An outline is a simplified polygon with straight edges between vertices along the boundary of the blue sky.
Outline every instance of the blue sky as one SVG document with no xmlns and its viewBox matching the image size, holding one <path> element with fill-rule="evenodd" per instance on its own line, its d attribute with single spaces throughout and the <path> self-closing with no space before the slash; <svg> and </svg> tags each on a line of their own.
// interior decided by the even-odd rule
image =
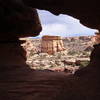
<svg viewBox="0 0 100 100">
<path fill-rule="evenodd" d="M 71 36 L 79 36 L 90 35 L 94 35 L 94 33 L 98 30 L 91 29 L 86 27 L 79 23 L 81 22 L 79 20 L 67 15 L 61 14 L 58 16 L 54 15 L 48 11 L 42 10 L 38 10 L 39 15 L 41 22 L 43 30 L 42 31 L 38 37 L 40 37 L 44 35 L 56 35 L 64 37 Z"/>
</svg>

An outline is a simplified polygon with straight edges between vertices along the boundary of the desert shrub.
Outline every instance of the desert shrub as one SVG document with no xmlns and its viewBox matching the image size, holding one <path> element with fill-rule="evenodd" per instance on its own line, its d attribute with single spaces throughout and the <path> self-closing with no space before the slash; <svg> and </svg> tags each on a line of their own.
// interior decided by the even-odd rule
<svg viewBox="0 0 100 100">
<path fill-rule="evenodd" d="M 91 52 L 85 52 L 84 50 L 83 55 L 85 55 L 89 56 Z"/>
<path fill-rule="evenodd" d="M 81 61 L 80 63 L 80 67 L 86 67 L 89 63 L 89 61 Z"/>
<path fill-rule="evenodd" d="M 69 50 L 68 55 L 74 55 L 78 53 L 75 51 L 70 51 Z"/>
<path fill-rule="evenodd" d="M 30 57 L 34 55 L 34 54 L 33 50 L 30 50 L 30 52 L 28 56 Z"/>
</svg>

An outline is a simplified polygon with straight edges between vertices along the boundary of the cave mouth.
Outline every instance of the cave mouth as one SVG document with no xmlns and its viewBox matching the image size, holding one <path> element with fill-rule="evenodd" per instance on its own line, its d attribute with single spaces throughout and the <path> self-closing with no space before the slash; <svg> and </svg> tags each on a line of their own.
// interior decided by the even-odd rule
<svg viewBox="0 0 100 100">
<path fill-rule="evenodd" d="M 90 60 L 90 55 L 93 49 L 94 39 L 95 35 L 94 33 L 98 30 L 90 29 L 82 25 L 79 20 L 67 15 L 60 14 L 59 16 L 56 16 L 47 11 L 42 10 L 38 10 L 38 12 L 43 29 L 39 36 L 32 38 L 34 37 L 28 38 L 26 39 L 26 43 L 24 44 L 23 45 L 27 52 L 27 59 L 26 63 L 30 66 L 30 68 L 38 70 L 47 70 L 61 72 L 69 72 L 73 73 L 80 68 L 86 67 L 89 64 Z M 65 49 L 64 51 L 60 51 L 53 54 L 48 54 L 48 52 L 43 52 L 41 51 L 42 37 L 46 35 L 51 36 L 60 36 L 62 40 Z M 50 45 L 49 42 L 48 45 Z"/>
</svg>

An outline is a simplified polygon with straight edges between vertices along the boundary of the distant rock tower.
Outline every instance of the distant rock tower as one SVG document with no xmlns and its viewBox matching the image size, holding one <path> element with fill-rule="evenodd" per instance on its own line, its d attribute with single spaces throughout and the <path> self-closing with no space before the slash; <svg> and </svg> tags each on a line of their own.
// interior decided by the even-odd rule
<svg viewBox="0 0 100 100">
<path fill-rule="evenodd" d="M 41 49 L 41 52 L 51 54 L 53 54 L 60 51 L 64 51 L 65 50 L 63 42 L 61 37 L 59 36 L 46 36 L 48 35 L 42 37 Z"/>
</svg>

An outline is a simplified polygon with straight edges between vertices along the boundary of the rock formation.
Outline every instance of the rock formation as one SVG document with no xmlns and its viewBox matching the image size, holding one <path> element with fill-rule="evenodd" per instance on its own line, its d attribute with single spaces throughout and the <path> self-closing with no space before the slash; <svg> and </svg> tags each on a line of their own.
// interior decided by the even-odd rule
<svg viewBox="0 0 100 100">
<path fill-rule="evenodd" d="M 97 32 L 94 38 L 95 43 L 98 44 L 100 43 L 100 34 L 98 33 Z"/>
<path fill-rule="evenodd" d="M 13 89 L 16 91 L 14 88 L 15 87 L 14 84 L 12 83 L 16 82 L 15 83 L 23 80 L 23 75 L 25 75 L 24 79 L 26 77 L 28 73 L 30 73 L 31 70 L 30 69 L 26 63 L 26 52 L 21 46 L 21 44 L 26 41 L 23 41 L 18 39 L 19 37 L 34 36 L 38 35 L 41 30 L 41 26 L 36 9 L 31 8 L 26 6 L 22 4 L 17 3 L 17 0 L 15 2 L 12 0 L 4 0 L 6 1 L 0 0 L 0 47 L 1 45 L 0 52 L 0 100 L 12 100 L 16 99 L 17 100 L 22 100 L 19 98 L 14 97 L 16 93 L 13 95 L 14 91 L 12 94 L 11 91 L 12 91 L 11 86 L 14 86 Z M 16 86 L 18 86 L 17 83 Z"/>
<path fill-rule="evenodd" d="M 13 62 L 9 67 L 9 69 L 4 69 L 0 70 L 0 100 L 41 100 L 75 100 L 73 99 L 82 100 L 99 100 L 100 98 L 100 86 L 99 69 L 100 69 L 98 65 L 100 64 L 100 45 L 96 45 L 95 44 L 94 49 L 91 55 L 91 59 L 90 64 L 86 67 L 79 70 L 73 75 L 69 74 L 55 72 L 49 71 L 34 71 L 30 69 L 24 65 L 23 67 L 23 63 L 16 66 L 16 62 Z M 4 56 L 8 56 L 7 54 L 10 52 L 8 51 L 14 50 L 13 53 L 8 54 L 12 57 L 12 61 L 14 61 L 14 58 L 15 57 L 20 59 L 17 59 L 19 64 L 19 62 L 24 62 L 25 59 L 22 61 L 23 56 L 22 56 L 21 52 L 17 53 L 14 51 L 16 50 L 18 51 L 19 47 L 17 50 L 16 48 L 14 49 L 10 47 L 7 51 L 5 49 L 4 53 L 6 51 L 6 54 L 4 54 Z M 8 66 L 7 65 L 3 66 L 5 64 L 3 63 L 2 67 Z M 21 47 L 19 51 L 22 51 Z M 19 55 L 20 55 L 20 57 L 18 57 Z M 6 58 L 8 59 L 10 57 Z M 12 62 L 9 60 L 8 60 L 8 61 Z"/>
<path fill-rule="evenodd" d="M 48 72 L 42 71 L 34 71 L 32 70 L 28 67 L 27 66 L 25 62 L 26 58 L 25 56 L 25 52 L 20 45 L 21 43 L 22 42 L 18 40 L 18 37 L 33 36 L 34 36 L 38 35 L 41 30 L 41 26 L 35 9 L 33 10 L 31 7 L 39 8 L 49 10 L 56 14 L 65 13 L 73 16 L 80 19 L 82 23 L 83 23 L 92 28 L 95 28 L 100 30 L 100 13 L 99 0 L 81 0 L 83 1 L 78 0 L 72 1 L 73 0 L 66 1 L 68 0 L 41 0 L 43 1 L 37 0 L 0 0 L 0 53 L 0 100 L 99 100 L 100 98 L 100 67 L 99 69 L 100 61 L 100 44 L 94 46 L 94 49 L 91 55 L 91 59 L 90 63 L 87 67 L 76 72 L 75 75 L 70 75 L 70 76 L 63 73 L 55 73 L 47 71 Z"/>
<path fill-rule="evenodd" d="M 6 28 L 6 32 L 8 30 L 10 33 L 13 32 L 13 33 L 17 31 L 12 31 L 12 27 L 16 29 L 17 30 L 16 27 L 18 28 L 20 34 L 24 32 L 20 29 L 23 29 L 25 27 L 27 31 L 23 31 L 27 33 L 27 36 L 29 36 L 28 34 L 32 32 L 30 31 L 29 33 L 29 29 L 32 30 L 31 24 L 32 25 L 34 24 L 29 22 L 33 22 L 32 17 L 34 16 L 31 16 L 33 12 L 31 7 L 41 9 L 48 10 L 55 14 L 61 14 L 61 13 L 70 15 L 80 20 L 83 24 L 95 29 L 99 29 L 100 31 L 100 16 L 99 12 L 100 12 L 99 4 L 99 0 L 92 0 L 94 1 L 88 0 L 89 1 L 85 0 L 81 1 L 80 0 L 72 1 L 73 0 L 69 1 L 63 0 L 58 2 L 58 0 L 42 0 L 42 2 L 39 1 L 41 0 L 4 0 L 0 0 L 0 14 L 1 24 L 0 22 L 1 29 L 2 29 Z M 23 24 L 23 22 L 29 24 L 29 28 L 28 25 L 26 28 L 26 24 Z M 41 31 L 41 28 L 39 24 L 38 25 L 38 29 L 39 27 Z M 17 23 L 15 27 L 15 25 L 14 23 Z M 20 28 L 18 27 L 19 25 L 20 27 Z M 91 6 L 90 4 L 91 2 Z M 23 21 L 21 21 L 22 19 Z M 38 21 L 36 22 L 38 23 Z M 9 24 L 10 22 L 10 26 Z M 4 31 L 3 29 L 2 31 Z M 31 33 L 30 35 L 32 35 Z M 24 17 L 24 20 L 23 19 Z M 4 26 L 5 25 L 7 26 Z"/>
<path fill-rule="evenodd" d="M 1 26 L 0 29 L 0 40 L 5 40 L 5 41 L 10 40 L 15 40 L 14 38 L 22 37 L 33 36 L 37 36 L 41 30 L 42 28 L 41 29 L 41 25 L 37 12 L 38 11 L 34 8 L 29 7 L 19 2 L 16 2 L 21 0 L 8 0 L 2 1 L 4 0 L 0 0 L 0 26 Z M 5 38 L 6 36 L 6 39 Z"/>
<path fill-rule="evenodd" d="M 41 52 L 48 53 L 49 54 L 53 54 L 57 52 L 59 52 L 65 50 L 63 43 L 63 42 L 60 36 L 43 36 L 42 39 Z"/>
<path fill-rule="evenodd" d="M 89 27 L 95 29 L 99 29 L 100 31 L 100 13 L 99 0 L 92 0 L 94 1 L 88 0 L 81 0 L 83 1 L 78 0 L 72 1 L 74 0 L 58 0 L 60 1 L 56 0 L 42 0 L 42 2 L 39 1 L 41 0 L 23 0 L 23 2 L 27 5 L 32 6 L 30 7 L 35 7 L 41 9 L 48 10 L 57 15 L 60 14 L 67 14 L 76 18 L 80 20 L 81 23 Z"/>
</svg>

